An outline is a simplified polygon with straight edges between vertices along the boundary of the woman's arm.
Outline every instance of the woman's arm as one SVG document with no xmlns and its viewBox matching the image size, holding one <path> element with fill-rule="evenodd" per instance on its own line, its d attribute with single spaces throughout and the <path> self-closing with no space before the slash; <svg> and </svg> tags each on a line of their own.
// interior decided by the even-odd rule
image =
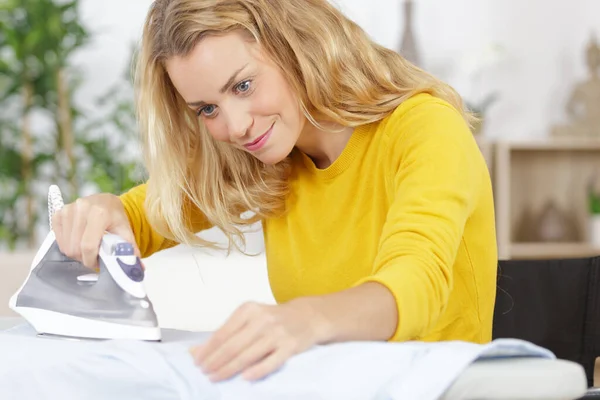
<svg viewBox="0 0 600 400">
<path fill-rule="evenodd" d="M 314 325 L 315 343 L 323 344 L 327 343 L 364 340 L 379 341 L 389 340 L 397 329 L 397 306 L 393 294 L 387 287 L 376 282 L 367 282 L 358 286 L 336 293 L 318 297 L 305 297 L 290 301 L 290 304 L 299 303 L 311 309 L 308 313 L 313 315 L 312 321 Z"/>
<path fill-rule="evenodd" d="M 151 225 L 147 217 L 144 203 L 146 198 L 147 182 L 131 189 L 119 197 L 122 203 L 135 237 L 136 242 L 143 258 L 147 257 L 159 251 L 164 250 L 177 245 L 178 243 L 164 237 L 155 230 Z M 191 209 L 184 210 L 185 218 L 189 223 L 189 228 L 196 232 L 211 228 L 209 223 L 199 210 Z"/>
<path fill-rule="evenodd" d="M 461 115 L 449 106 L 438 104 L 428 104 L 417 108 L 395 124 L 390 123 L 389 157 L 388 164 L 391 171 L 389 186 L 394 196 L 381 235 L 379 249 L 373 265 L 373 273 L 358 282 L 355 287 L 339 293 L 303 300 L 315 307 L 320 322 L 324 327 L 326 341 L 365 340 L 390 340 L 398 341 L 413 340 L 426 335 L 436 324 L 446 306 L 453 283 L 453 267 L 467 221 L 479 197 L 485 168 L 480 151 Z"/>
<path fill-rule="evenodd" d="M 178 243 L 168 240 L 154 230 L 147 218 L 144 204 L 146 196 L 147 182 L 132 188 L 123 194 L 119 196 L 130 223 L 131 227 L 133 231 L 136 243 L 141 253 L 142 258 L 147 257 L 161 250 L 175 246 Z"/>
</svg>

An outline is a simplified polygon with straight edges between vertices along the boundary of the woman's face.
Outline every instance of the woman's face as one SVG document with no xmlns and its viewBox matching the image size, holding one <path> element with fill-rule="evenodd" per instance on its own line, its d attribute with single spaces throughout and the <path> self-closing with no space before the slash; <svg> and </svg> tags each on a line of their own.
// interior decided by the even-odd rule
<svg viewBox="0 0 600 400">
<path fill-rule="evenodd" d="M 186 102 L 202 120 L 210 133 L 216 140 L 229 143 L 234 146 L 250 153 L 266 164 L 274 164 L 280 162 L 292 151 L 306 123 L 306 119 L 300 108 L 297 98 L 277 66 L 262 53 L 256 43 L 247 40 L 237 32 L 222 36 L 210 36 L 202 40 L 188 56 L 170 58 L 166 64 L 167 72 L 176 89 Z"/>
</svg>

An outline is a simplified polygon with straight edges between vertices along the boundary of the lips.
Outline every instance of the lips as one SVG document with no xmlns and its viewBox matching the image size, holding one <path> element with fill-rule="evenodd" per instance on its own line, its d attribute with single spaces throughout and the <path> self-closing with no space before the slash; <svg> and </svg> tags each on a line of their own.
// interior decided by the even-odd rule
<svg viewBox="0 0 600 400">
<path fill-rule="evenodd" d="M 245 148 L 251 151 L 256 151 L 263 147 L 266 143 L 272 132 L 273 127 L 274 123 L 269 129 L 269 130 L 259 137 L 253 141 L 244 145 Z"/>
<path fill-rule="evenodd" d="M 264 137 L 269 131 L 266 132 L 262 135 L 259 137 L 254 141 L 250 143 L 246 144 L 246 146 L 251 146 L 256 145 L 259 141 L 263 139 Z"/>
</svg>

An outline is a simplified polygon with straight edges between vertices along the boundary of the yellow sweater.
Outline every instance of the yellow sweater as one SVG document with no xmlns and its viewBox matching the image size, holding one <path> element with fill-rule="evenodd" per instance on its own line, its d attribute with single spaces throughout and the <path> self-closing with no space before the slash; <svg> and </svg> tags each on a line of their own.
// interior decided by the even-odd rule
<svg viewBox="0 0 600 400">
<path fill-rule="evenodd" d="M 275 299 L 281 303 L 300 296 L 325 294 L 343 290 L 367 281 L 376 281 L 386 286 L 394 294 L 398 309 L 398 327 L 391 341 L 420 340 L 426 341 L 461 340 L 483 343 L 491 340 L 491 334 L 496 283 L 497 255 L 492 188 L 487 167 L 476 143 L 460 114 L 447 103 L 427 94 L 420 94 L 403 103 L 386 119 L 356 129 L 340 157 L 327 169 L 318 169 L 307 156 L 296 150 L 292 155 L 294 171 L 286 215 L 263 222 L 269 280 Z M 144 185 L 123 194 L 122 199 L 144 256 L 173 245 L 154 233 L 143 216 Z"/>
</svg>

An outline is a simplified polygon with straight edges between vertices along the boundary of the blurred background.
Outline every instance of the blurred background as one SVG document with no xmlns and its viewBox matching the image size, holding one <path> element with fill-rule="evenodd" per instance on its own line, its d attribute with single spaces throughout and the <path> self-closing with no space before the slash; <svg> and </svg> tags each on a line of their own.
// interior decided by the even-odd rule
<svg viewBox="0 0 600 400">
<path fill-rule="evenodd" d="M 600 254 L 600 44 L 600 2 L 596 0 L 456 0 L 450 1 L 428 0 L 331 0 L 376 41 L 405 55 L 411 61 L 453 85 L 482 122 L 473 131 L 491 170 L 496 200 L 500 258 L 546 258 Z M 120 194 L 146 178 L 139 157 L 130 70 L 131 60 L 151 0 L 1 0 L 0 5 L 0 265 L 9 266 L 12 254 L 20 254 L 28 262 L 48 231 L 46 201 L 48 185 L 59 184 L 67 201 L 99 191 Z M 248 251 L 258 254 L 263 246 L 259 227 L 248 235 Z M 186 253 L 192 269 L 198 265 L 197 250 L 178 250 Z M 254 258 L 261 280 L 264 276 L 264 260 Z M 218 230 L 203 234 L 221 241 Z"/>
</svg>

